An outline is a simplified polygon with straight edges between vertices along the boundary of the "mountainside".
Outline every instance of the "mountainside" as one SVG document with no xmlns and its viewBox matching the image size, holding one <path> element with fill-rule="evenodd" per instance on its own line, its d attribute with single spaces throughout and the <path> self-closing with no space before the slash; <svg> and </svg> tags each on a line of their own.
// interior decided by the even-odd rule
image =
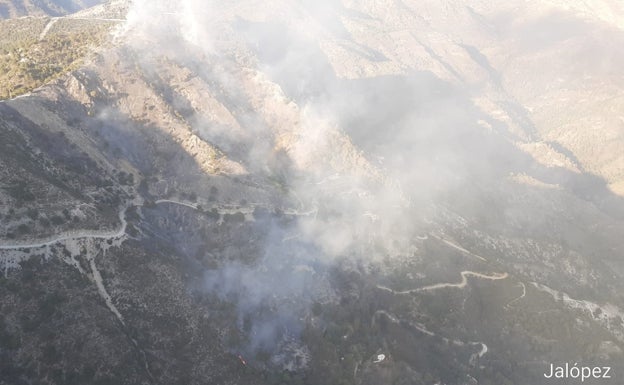
<svg viewBox="0 0 624 385">
<path fill-rule="evenodd" d="M 3 21 L 14 34 L 0 39 L 3 65 L 16 67 L 2 84 L 13 87 L 0 103 L 0 360 L 0 384 L 546 384 L 550 365 L 611 366 L 612 376 L 592 383 L 619 384 L 624 373 L 624 241 L 624 167 L 621 71 L 624 10 L 618 1 L 575 2 L 539 1 L 500 3 L 484 1 L 306 1 L 168 2 L 116 1 L 60 18 L 26 18 Z M 32 69 L 53 59 L 62 63 L 31 82 Z M 0 3 L 0 14 L 11 18 L 21 12 Z M 71 12 L 79 5 L 64 2 L 57 12 Z"/>
<path fill-rule="evenodd" d="M 105 1 L 99 0 L 73 1 L 61 0 L 39 0 L 35 1 L 21 0 L 0 0 L 0 19 L 5 19 L 23 16 L 40 16 L 44 15 L 51 16 L 60 16 L 75 12 L 85 8 L 92 7 Z"/>
</svg>

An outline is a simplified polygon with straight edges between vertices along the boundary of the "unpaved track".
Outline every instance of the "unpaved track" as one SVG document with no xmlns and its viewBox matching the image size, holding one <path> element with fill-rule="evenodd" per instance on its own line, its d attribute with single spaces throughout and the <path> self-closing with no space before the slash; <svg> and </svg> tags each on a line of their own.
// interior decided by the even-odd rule
<svg viewBox="0 0 624 385">
<path fill-rule="evenodd" d="M 53 25 L 57 22 L 59 18 L 57 17 L 52 17 L 48 22 L 41 33 L 38 40 L 41 42 L 45 37 Z"/>
<path fill-rule="evenodd" d="M 5 241 L 0 241 L 0 250 L 10 250 L 30 248 L 40 248 L 52 245 L 68 240 L 73 240 L 89 238 L 90 239 L 115 239 L 124 236 L 126 231 L 127 223 L 125 218 L 127 209 L 132 206 L 143 206 L 136 203 L 121 208 L 118 215 L 121 224 L 119 228 L 115 230 L 74 230 L 65 232 L 57 235 L 34 241 L 21 241 L 13 243 L 9 243 Z M 240 213 L 245 214 L 251 214 L 257 206 L 250 205 L 242 207 L 231 207 L 219 206 L 207 207 L 208 210 L 215 208 L 220 215 Z M 157 204 L 161 204 L 165 203 L 179 205 L 198 210 L 198 205 L 187 202 L 168 199 L 161 199 L 154 202 Z M 300 211 L 293 209 L 286 209 L 283 214 L 297 216 L 306 216 L 316 214 L 316 209 L 305 211 Z"/>
<path fill-rule="evenodd" d="M 400 325 L 404 323 L 424 334 L 433 337 L 438 337 L 445 341 L 448 345 L 461 346 L 459 347 L 468 345 L 473 346 L 480 346 L 480 351 L 472 355 L 471 360 L 472 361 L 478 357 L 479 358 L 483 357 L 488 352 L 488 348 L 485 343 L 478 341 L 471 341 L 465 342 L 461 340 L 441 336 L 429 330 L 423 325 L 416 322 L 401 320 L 394 315 L 384 310 L 378 310 L 373 315 L 371 323 L 374 326 L 376 318 L 381 315 L 385 316 L 393 323 Z"/>
<path fill-rule="evenodd" d="M 479 255 L 475 254 L 468 250 L 442 237 L 431 234 L 431 236 L 443 242 L 447 245 L 463 253 L 487 263 L 487 259 Z"/>
<path fill-rule="evenodd" d="M 520 296 L 512 300 L 504 306 L 506 307 L 504 308 L 509 308 L 509 306 L 513 303 L 522 299 L 526 296 L 526 285 L 522 282 L 520 282 L 519 285 L 521 285 L 522 289 L 522 292 Z"/>
<path fill-rule="evenodd" d="M 413 289 L 400 291 L 396 291 L 385 286 L 377 285 L 379 289 L 391 292 L 394 294 L 409 294 L 426 291 L 431 291 L 440 289 L 445 288 L 457 288 L 462 289 L 466 286 L 468 281 L 466 277 L 471 276 L 477 278 L 491 280 L 501 280 L 506 278 L 510 275 L 506 272 L 502 273 L 495 273 L 491 275 L 487 275 L 482 273 L 471 271 L 463 271 L 460 273 L 462 278 L 459 283 L 440 283 Z"/>
<path fill-rule="evenodd" d="M 44 28 L 39 37 L 39 41 L 42 41 L 47 35 L 51 28 L 59 19 L 78 20 L 91 20 L 102 21 L 121 22 L 125 22 L 125 19 L 107 18 L 97 18 L 79 17 L 63 16 L 55 17 L 51 18 Z"/>
<path fill-rule="evenodd" d="M 118 230 L 78 230 L 65 232 L 55 236 L 32 242 L 19 242 L 11 244 L 5 243 L 0 243 L 0 250 L 5 250 L 31 248 L 39 248 L 52 245 L 66 240 L 71 240 L 87 238 L 94 239 L 111 239 L 120 237 L 124 235 L 126 230 L 127 224 L 125 217 L 125 214 L 129 206 L 125 206 L 120 209 L 119 216 L 121 224 Z"/>
</svg>

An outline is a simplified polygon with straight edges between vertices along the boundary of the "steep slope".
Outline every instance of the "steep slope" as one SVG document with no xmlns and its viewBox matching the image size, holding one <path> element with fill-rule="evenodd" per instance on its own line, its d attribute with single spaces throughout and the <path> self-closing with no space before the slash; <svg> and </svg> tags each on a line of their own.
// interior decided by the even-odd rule
<svg viewBox="0 0 624 385">
<path fill-rule="evenodd" d="M 600 94 L 607 111 L 615 110 L 620 92 L 613 72 L 620 58 L 605 53 L 621 36 L 619 3 L 604 2 L 590 10 L 581 3 L 533 2 L 521 6 L 480 1 L 448 2 L 342 1 L 241 1 L 236 3 L 135 1 L 109 44 L 101 47 L 79 67 L 25 96 L 0 102 L 0 269 L 0 384 L 50 383 L 181 384 L 377 384 L 381 383 L 448 384 L 542 384 L 550 362 L 608 366 L 621 373 L 624 354 L 623 205 L 614 188 L 619 182 L 619 126 L 608 124 L 615 115 L 584 100 Z M 571 111 L 558 97 L 575 100 L 575 112 L 606 124 L 590 130 L 567 116 Z M 579 55 L 598 45 L 598 54 L 582 64 L 556 53 Z M 611 38 L 588 41 L 575 32 L 579 23 L 598 37 L 609 31 Z M 600 80 L 575 81 L 585 71 Z M 104 8 L 82 12 L 79 17 L 93 17 Z M 598 162 L 587 149 L 605 154 Z M 569 61 L 579 66 L 565 73 Z"/>
<path fill-rule="evenodd" d="M 95 48 L 106 44 L 109 40 L 111 31 L 123 20 L 106 19 L 99 17 L 79 18 L 34 18 L 16 19 L 0 21 L 0 32 L 3 37 L 0 40 L 0 68 L 3 72 L 0 76 L 0 99 L 9 99 L 21 96 L 81 66 L 85 57 L 91 54 Z"/>
</svg>

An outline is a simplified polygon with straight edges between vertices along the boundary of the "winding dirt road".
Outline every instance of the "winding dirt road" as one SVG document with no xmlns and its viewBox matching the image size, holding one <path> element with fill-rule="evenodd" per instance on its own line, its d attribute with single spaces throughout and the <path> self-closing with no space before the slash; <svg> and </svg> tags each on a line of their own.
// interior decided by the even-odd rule
<svg viewBox="0 0 624 385">
<path fill-rule="evenodd" d="M 418 292 L 438 290 L 444 288 L 457 288 L 462 289 L 466 286 L 468 281 L 466 277 L 471 276 L 477 278 L 491 280 L 499 280 L 507 278 L 510 275 L 506 272 L 502 273 L 495 273 L 491 275 L 487 275 L 482 273 L 471 271 L 463 271 L 460 273 L 462 278 L 459 283 L 440 283 L 426 286 L 414 289 L 400 291 L 396 291 L 385 286 L 377 285 L 377 288 L 383 290 L 388 291 L 394 294 L 410 294 Z"/>
<path fill-rule="evenodd" d="M 60 19 L 77 20 L 94 20 L 98 21 L 121 22 L 125 22 L 125 19 L 111 18 L 99 18 L 93 17 L 95 18 L 81 17 L 62 16 L 58 17 L 52 17 L 48 22 L 42 31 L 39 37 L 39 41 L 43 41 L 46 36 L 50 30 L 53 25 Z"/>
<path fill-rule="evenodd" d="M 127 226 L 126 215 L 126 211 L 131 207 L 139 207 L 144 205 L 141 203 L 132 203 L 121 208 L 118 215 L 120 222 L 119 228 L 115 230 L 75 230 L 64 232 L 60 234 L 33 241 L 20 241 L 13 243 L 9 243 L 5 241 L 0 242 L 0 250 L 10 250 L 32 248 L 40 248 L 52 245 L 61 242 L 69 240 L 75 240 L 87 238 L 94 239 L 116 239 L 125 235 Z M 241 213 L 244 214 L 252 214 L 257 206 L 251 205 L 240 207 L 216 206 L 207 207 L 206 210 L 216 209 L 220 215 Z M 160 199 L 155 201 L 156 204 L 173 204 L 182 206 L 197 210 L 199 209 L 198 204 L 170 199 Z M 301 211 L 294 209 L 287 209 L 283 211 L 285 215 L 300 216 L 306 216 L 316 214 L 316 209 L 305 211 Z"/>
<path fill-rule="evenodd" d="M 28 241 L 9 244 L 4 242 L 0 243 L 0 250 L 7 250 L 31 248 L 39 248 L 49 246 L 62 241 L 86 238 L 97 239 L 111 239 L 118 238 L 125 235 L 127 224 L 125 217 L 125 214 L 129 206 L 125 206 L 119 211 L 120 227 L 116 230 L 77 230 L 65 232 L 58 235 L 29 243 Z"/>
<path fill-rule="evenodd" d="M 471 341 L 465 342 L 461 340 L 441 336 L 429 330 L 423 325 L 416 322 L 401 320 L 394 315 L 384 310 L 378 310 L 373 315 L 371 322 L 374 327 L 376 317 L 382 315 L 389 319 L 392 323 L 400 325 L 403 323 L 413 328 L 426 335 L 433 337 L 438 337 L 445 341 L 448 345 L 463 346 L 469 345 L 472 346 L 480 346 L 480 350 L 472 355 L 470 361 L 474 361 L 477 357 L 480 358 L 484 356 L 488 352 L 488 348 L 485 343 L 477 341 Z"/>
</svg>

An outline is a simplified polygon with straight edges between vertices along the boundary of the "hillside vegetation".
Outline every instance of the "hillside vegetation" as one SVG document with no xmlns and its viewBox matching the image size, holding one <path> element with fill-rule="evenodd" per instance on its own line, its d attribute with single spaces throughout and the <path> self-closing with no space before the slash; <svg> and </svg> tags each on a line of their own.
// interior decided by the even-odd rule
<svg viewBox="0 0 624 385">
<path fill-rule="evenodd" d="M 85 57 L 93 48 L 103 44 L 107 41 L 111 28 L 117 23 L 113 21 L 61 18 L 57 19 L 28 17 L 24 18 L 0 21 L 0 99 L 12 98 L 26 93 L 52 80 L 60 74 L 76 69 Z M 43 34 L 47 26 L 47 32 Z"/>
<path fill-rule="evenodd" d="M 39 0 L 35 1 L 25 0 L 0 0 L 0 19 L 5 19 L 23 16 L 59 16 L 68 14 L 101 3 L 101 0 L 66 0 L 62 1 L 56 0 Z"/>
</svg>

